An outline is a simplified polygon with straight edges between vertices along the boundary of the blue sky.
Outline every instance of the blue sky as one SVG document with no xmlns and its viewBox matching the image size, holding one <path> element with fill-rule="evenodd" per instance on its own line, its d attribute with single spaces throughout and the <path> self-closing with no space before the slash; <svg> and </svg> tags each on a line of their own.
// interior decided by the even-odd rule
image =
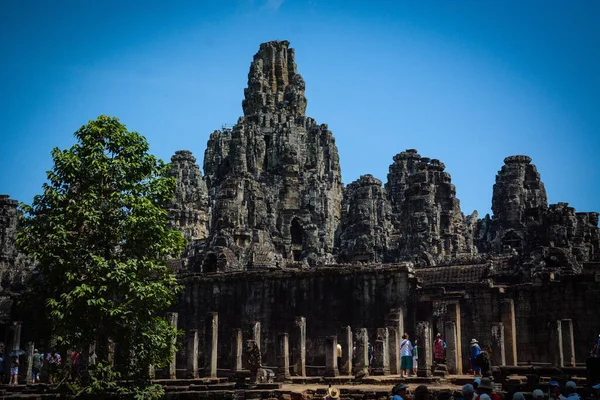
<svg viewBox="0 0 600 400">
<path fill-rule="evenodd" d="M 567 1 L 399 1 L 246 0 L 228 1 L 53 1 L 5 0 L 0 3 L 0 118 L 1 122 L 0 193 L 28 203 L 41 189 L 46 170 L 51 168 L 50 150 L 54 147 L 68 148 L 75 143 L 73 133 L 89 120 L 103 114 L 119 117 L 124 124 L 147 137 L 153 153 L 166 160 L 178 149 L 190 149 L 201 165 L 209 134 L 224 123 L 233 124 L 242 113 L 241 106 L 249 65 L 261 42 L 286 39 L 296 51 L 297 65 L 307 84 L 308 115 L 330 126 L 339 149 L 343 180 L 347 184 L 368 172 L 385 182 L 392 156 L 408 148 L 416 148 L 422 156 L 443 160 L 456 186 L 463 213 L 477 209 L 481 216 L 490 211 L 493 183 L 506 155 L 529 154 L 540 171 L 551 203 L 567 201 L 579 211 L 600 211 L 600 23 L 600 2 L 591 0 Z"/>
</svg>

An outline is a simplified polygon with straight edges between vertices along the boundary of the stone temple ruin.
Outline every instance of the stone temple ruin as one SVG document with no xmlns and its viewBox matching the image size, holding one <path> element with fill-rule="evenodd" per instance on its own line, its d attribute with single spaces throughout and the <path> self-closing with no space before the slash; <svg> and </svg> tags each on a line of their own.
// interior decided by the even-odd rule
<svg viewBox="0 0 600 400">
<path fill-rule="evenodd" d="M 171 311 L 171 320 L 187 333 L 169 376 L 216 376 L 217 368 L 238 371 L 247 368 L 246 345 L 254 343 L 263 366 L 270 366 L 279 376 L 352 375 L 364 369 L 367 342 L 375 346 L 376 374 L 398 373 L 398 339 L 404 331 L 419 339 L 428 353 L 433 335 L 440 331 L 448 342 L 447 368 L 452 374 L 468 370 L 468 344 L 473 337 L 492 353 L 492 365 L 550 364 L 567 367 L 583 363 L 600 329 L 600 233 L 597 212 L 577 212 L 566 203 L 548 204 L 545 187 L 531 158 L 520 154 L 506 157 L 492 189 L 492 216 L 464 215 L 450 176 L 441 160 L 426 158 L 412 148 L 393 156 L 386 183 L 368 174 L 343 186 L 336 142 L 328 126 L 306 116 L 305 82 L 297 70 L 294 51 L 286 40 L 263 43 L 252 61 L 242 104 L 243 115 L 233 127 L 212 132 L 204 156 L 203 175 L 191 151 L 178 151 L 171 159 L 171 174 L 177 179 L 177 192 L 168 208 L 171 222 L 190 241 L 181 259 L 169 261 L 185 288 L 177 305 Z M 10 242 L 16 228 L 16 202 L 3 195 L 0 200 L 2 294 L 0 300 L 5 335 L 10 337 L 11 306 L 28 271 Z M 338 365 L 332 349 L 343 343 L 342 365 Z M 352 361 L 352 342 L 356 342 L 358 357 Z"/>
</svg>

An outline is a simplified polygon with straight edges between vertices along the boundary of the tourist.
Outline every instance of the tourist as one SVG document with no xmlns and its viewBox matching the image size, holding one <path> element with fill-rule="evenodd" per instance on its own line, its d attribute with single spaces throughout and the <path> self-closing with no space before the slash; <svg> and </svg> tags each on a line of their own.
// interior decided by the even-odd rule
<svg viewBox="0 0 600 400">
<path fill-rule="evenodd" d="M 473 371 L 473 376 L 480 374 L 481 370 L 477 364 L 476 359 L 479 354 L 480 354 L 481 350 L 477 340 L 472 338 L 470 346 L 470 353 L 471 371 Z"/>
<path fill-rule="evenodd" d="M 472 400 L 474 396 L 475 392 L 475 390 L 472 384 L 465 384 L 462 388 L 462 399 L 467 400 Z"/>
<path fill-rule="evenodd" d="M 478 387 L 481 382 L 481 378 L 475 378 L 472 384 L 476 393 L 479 394 Z"/>
<path fill-rule="evenodd" d="M 543 391 L 539 389 L 535 389 L 532 393 L 532 396 L 533 400 L 543 400 L 545 397 L 545 395 Z"/>
<path fill-rule="evenodd" d="M 551 381 L 549 384 L 550 388 L 549 390 L 550 394 L 549 398 L 552 400 L 565 400 L 566 398 L 562 395 L 559 383 L 556 381 Z"/>
<path fill-rule="evenodd" d="M 579 400 L 580 398 L 578 394 L 577 393 L 577 387 L 576 383 L 572 381 L 568 381 L 565 386 L 565 388 L 567 395 L 566 399 L 569 400 Z"/>
<path fill-rule="evenodd" d="M 522 392 L 515 392 L 513 395 L 512 399 L 515 400 L 525 400 L 525 397 Z"/>
<path fill-rule="evenodd" d="M 437 333 L 436 338 L 433 345 L 434 357 L 434 362 L 437 364 L 444 364 L 445 362 L 445 353 L 444 342 L 442 338 L 440 333 Z"/>
<path fill-rule="evenodd" d="M 595 358 L 600 358 L 600 333 L 590 353 L 591 356 Z"/>
<path fill-rule="evenodd" d="M 417 376 L 418 364 L 418 349 L 417 340 L 414 341 L 413 350 L 413 375 Z"/>
<path fill-rule="evenodd" d="M 408 387 L 407 385 L 403 384 L 397 384 L 392 390 L 392 395 L 391 400 L 407 400 L 406 391 Z"/>
<path fill-rule="evenodd" d="M 73 350 L 71 354 L 71 378 L 72 380 L 76 380 L 80 378 L 81 376 L 81 355 L 79 351 L 77 350 Z"/>
<path fill-rule="evenodd" d="M 0 384 L 3 384 L 5 379 L 4 366 L 4 358 L 3 353 L 0 353 Z"/>
<path fill-rule="evenodd" d="M 15 355 L 10 357 L 10 379 L 9 384 L 12 384 L 17 385 L 18 383 L 19 364 L 19 356 Z"/>
<path fill-rule="evenodd" d="M 57 350 L 53 348 L 51 352 L 47 354 L 46 360 L 48 364 L 49 370 L 49 383 L 52 384 L 54 383 L 54 379 L 56 374 L 57 374 L 59 365 L 61 364 L 61 359 L 62 361 L 60 354 L 56 351 Z"/>
<path fill-rule="evenodd" d="M 490 378 L 486 377 L 481 379 L 481 383 L 479 384 L 477 389 L 479 394 L 474 400 L 485 400 L 481 397 L 486 395 L 491 399 L 489 400 L 502 400 L 500 395 L 494 392 L 494 387 L 492 382 Z"/>
<path fill-rule="evenodd" d="M 339 389 L 330 386 L 327 391 L 327 395 L 322 399 L 329 400 L 339 400 L 340 398 L 340 393 Z"/>
<path fill-rule="evenodd" d="M 373 347 L 371 343 L 369 341 L 368 346 L 368 353 L 369 369 L 373 364 L 373 357 L 374 359 L 373 351 Z M 369 370 L 370 372 L 370 369 Z"/>
<path fill-rule="evenodd" d="M 413 366 L 412 365 L 412 358 L 413 354 L 412 353 L 413 347 L 409 339 L 409 336 L 406 332 L 402 337 L 402 341 L 400 345 L 401 347 L 401 370 L 400 377 L 403 378 L 413 376 L 412 373 Z"/>
<path fill-rule="evenodd" d="M 32 383 L 40 383 L 40 374 L 43 364 L 43 358 L 42 354 L 39 353 L 38 349 L 34 349 L 34 352 L 32 360 Z"/>
<path fill-rule="evenodd" d="M 342 364 L 342 348 L 341 344 L 338 343 L 336 348 L 337 356 L 337 364 L 338 368 L 341 368 Z"/>
<path fill-rule="evenodd" d="M 419 385 L 415 390 L 414 395 L 414 400 L 429 400 L 430 396 L 429 390 L 428 390 L 427 386 L 423 385 Z"/>
</svg>

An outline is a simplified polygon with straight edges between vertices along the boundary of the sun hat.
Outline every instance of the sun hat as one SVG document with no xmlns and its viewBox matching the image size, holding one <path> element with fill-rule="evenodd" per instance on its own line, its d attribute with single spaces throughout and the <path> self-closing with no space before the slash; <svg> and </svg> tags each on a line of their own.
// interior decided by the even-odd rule
<svg viewBox="0 0 600 400">
<path fill-rule="evenodd" d="M 471 344 L 477 343 L 479 342 L 475 339 L 472 339 L 471 342 Z"/>
<path fill-rule="evenodd" d="M 512 399 L 515 400 L 525 400 L 523 393 L 519 392 L 515 392 L 513 395 Z"/>
<path fill-rule="evenodd" d="M 600 383 L 599 383 L 596 385 L 592 386 L 592 388 L 597 390 L 600 389 Z"/>
<path fill-rule="evenodd" d="M 568 381 L 565 386 L 567 388 L 572 389 L 576 389 L 577 387 L 576 383 L 572 381 Z"/>
<path fill-rule="evenodd" d="M 479 397 L 480 400 L 491 400 L 490 396 L 486 394 L 481 394 Z"/>
<path fill-rule="evenodd" d="M 336 387 L 329 387 L 328 390 L 328 396 L 332 399 L 339 399 L 340 393 L 339 389 L 335 388 Z"/>
<path fill-rule="evenodd" d="M 545 395 L 543 391 L 539 389 L 535 389 L 532 393 L 532 397 L 535 399 L 536 398 L 543 397 L 541 398 L 545 397 Z"/>
<path fill-rule="evenodd" d="M 439 337 L 437 338 L 441 337 L 441 333 L 437 333 L 436 337 Z"/>
<path fill-rule="evenodd" d="M 556 381 L 550 381 L 549 384 L 549 386 L 558 387 L 561 385 Z"/>
<path fill-rule="evenodd" d="M 481 378 L 478 378 L 474 379 L 473 383 L 479 385 L 481 384 Z"/>
<path fill-rule="evenodd" d="M 472 384 L 465 384 L 462 388 L 462 394 L 464 395 L 469 394 L 473 394 L 474 392 L 474 388 Z"/>
<path fill-rule="evenodd" d="M 490 390 L 494 390 L 494 387 L 490 378 L 485 377 L 481 379 L 481 383 L 479 384 L 478 389 Z"/>
<path fill-rule="evenodd" d="M 400 390 L 403 390 L 408 388 L 409 387 L 405 384 L 396 384 L 398 385 L 394 386 L 393 391 L 396 392 Z"/>
</svg>

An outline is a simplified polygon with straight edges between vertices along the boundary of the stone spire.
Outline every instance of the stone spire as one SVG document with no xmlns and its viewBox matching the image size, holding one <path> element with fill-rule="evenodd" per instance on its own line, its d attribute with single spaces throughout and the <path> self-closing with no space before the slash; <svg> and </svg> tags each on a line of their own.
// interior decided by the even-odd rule
<svg viewBox="0 0 600 400">
<path fill-rule="evenodd" d="M 210 215 L 208 193 L 207 187 L 195 158 L 190 151 L 184 150 L 176 152 L 171 159 L 171 169 L 168 175 L 176 178 L 176 191 L 172 202 L 167 208 L 171 225 L 182 232 L 184 237 L 190 241 L 202 239 L 207 239 L 210 225 Z"/>
<path fill-rule="evenodd" d="M 289 48 L 289 41 L 271 41 L 260 45 L 259 51 L 254 57 L 248 76 L 248 86 L 244 91 L 245 99 L 242 103 L 245 118 L 257 118 L 260 122 L 264 116 L 282 113 L 297 116 L 305 116 L 307 102 L 304 95 L 305 85 L 303 78 L 298 74 L 293 49 Z"/>
<path fill-rule="evenodd" d="M 428 263 L 447 257 L 465 254 L 475 254 L 476 250 L 473 245 L 473 233 L 475 217 L 465 217 L 460 209 L 460 203 L 456 196 L 456 192 L 449 173 L 445 172 L 445 165 L 438 160 L 421 157 L 413 148 L 394 156 L 394 162 L 389 168 L 388 181 L 386 188 L 391 201 L 395 243 L 392 243 L 393 259 L 426 257 Z"/>
<path fill-rule="evenodd" d="M 496 183 L 494 184 L 492 202 L 493 219 L 497 221 L 502 228 L 509 228 L 520 229 L 531 224 L 541 223 L 543 214 L 548 209 L 548 203 L 545 189 L 535 165 L 531 164 L 531 157 L 523 155 L 516 155 L 504 158 L 505 164 L 496 176 Z"/>
<path fill-rule="evenodd" d="M 216 271 L 260 267 L 298 261 L 316 265 L 333 261 L 334 237 L 341 216 L 342 186 L 338 153 L 333 136 L 326 125 L 317 125 L 313 119 L 305 117 L 304 81 L 297 72 L 293 51 L 286 40 L 262 43 L 251 64 L 243 107 L 244 115 L 233 128 L 215 131 L 210 136 L 204 158 L 204 170 L 212 205 L 212 225 L 204 271 Z"/>
<path fill-rule="evenodd" d="M 389 246 L 390 237 L 392 232 L 391 215 L 391 205 L 381 181 L 370 175 L 363 175 L 357 180 L 348 185 L 345 190 L 342 208 L 342 221 L 340 226 L 339 249 L 341 262 L 358 261 L 378 262 L 383 261 Z"/>
</svg>

